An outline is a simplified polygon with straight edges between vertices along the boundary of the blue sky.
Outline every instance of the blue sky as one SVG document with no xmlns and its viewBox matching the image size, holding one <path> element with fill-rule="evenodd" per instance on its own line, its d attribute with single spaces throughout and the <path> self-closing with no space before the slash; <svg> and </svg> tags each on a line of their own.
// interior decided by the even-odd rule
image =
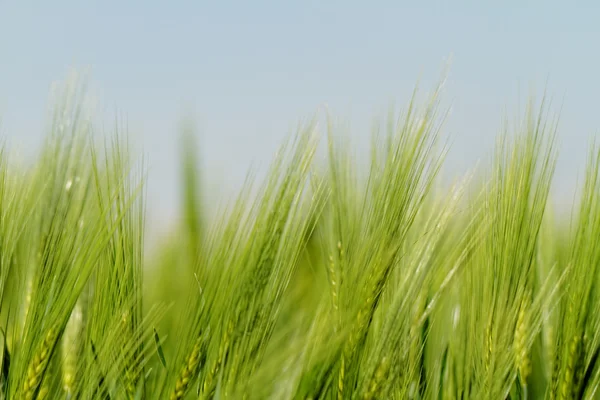
<svg viewBox="0 0 600 400">
<path fill-rule="evenodd" d="M 425 89 L 436 83 L 449 55 L 453 59 L 443 98 L 453 109 L 444 131 L 454 143 L 445 170 L 459 174 L 488 156 L 505 113 L 513 117 L 529 93 L 542 94 L 544 87 L 562 109 L 559 142 L 561 154 L 556 179 L 557 199 L 567 202 L 583 169 L 587 146 L 600 127 L 598 107 L 600 56 L 599 6 L 592 2 L 569 6 L 564 2 L 507 2 L 494 6 L 478 2 L 375 2 L 333 1 L 272 2 L 132 1 L 41 2 L 0 0 L 0 102 L 1 134 L 17 147 L 36 149 L 43 134 L 50 84 L 65 78 L 71 68 L 87 68 L 108 123 L 116 110 L 127 118 L 130 134 L 147 156 L 150 178 L 148 189 L 150 211 L 160 219 L 168 220 L 176 214 L 178 193 L 177 128 L 183 116 L 193 114 L 201 135 L 200 150 L 206 170 L 207 190 L 220 194 L 238 187 L 252 163 L 267 164 L 284 138 L 294 131 L 299 121 L 310 117 L 324 104 L 349 123 L 358 144 L 369 134 L 369 123 L 392 103 L 405 104 L 419 78 Z"/>
</svg>

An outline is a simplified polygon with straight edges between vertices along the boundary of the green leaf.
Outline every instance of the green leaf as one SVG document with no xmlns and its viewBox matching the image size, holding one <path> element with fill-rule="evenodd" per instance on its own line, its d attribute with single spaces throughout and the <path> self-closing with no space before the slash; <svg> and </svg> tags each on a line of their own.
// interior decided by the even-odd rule
<svg viewBox="0 0 600 400">
<path fill-rule="evenodd" d="M 160 340 L 159 336 L 155 328 L 153 330 L 154 335 L 153 336 L 156 347 L 156 350 L 160 361 L 162 365 L 167 370 L 167 366 L 164 354 Z"/>
</svg>

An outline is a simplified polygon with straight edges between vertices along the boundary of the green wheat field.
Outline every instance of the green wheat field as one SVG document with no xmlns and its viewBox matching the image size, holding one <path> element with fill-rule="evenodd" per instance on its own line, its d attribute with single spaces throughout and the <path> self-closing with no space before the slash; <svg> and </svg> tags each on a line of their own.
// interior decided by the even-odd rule
<svg viewBox="0 0 600 400">
<path fill-rule="evenodd" d="M 499 125 L 497 143 L 489 162 L 449 187 L 439 184 L 447 148 L 439 89 L 419 101 L 416 91 L 403 108 L 390 114 L 373 131 L 368 163 L 360 167 L 353 148 L 335 124 L 306 123 L 281 147 L 264 180 L 248 180 L 235 199 L 215 215 L 205 216 L 197 153 L 185 151 L 180 157 L 184 195 L 175 233 L 149 249 L 144 249 L 146 169 L 120 129 L 99 140 L 81 102 L 85 93 L 80 85 L 67 85 L 51 111 L 45 141 L 32 163 L 17 163 L 7 145 L 0 149 L 0 399 L 546 399 L 600 399 L 600 294 L 595 288 L 600 279 L 600 146 L 590 144 L 587 166 L 569 218 L 559 218 L 550 197 L 558 149 L 555 143 L 557 120 L 547 102 L 531 102 L 513 122 Z"/>
</svg>

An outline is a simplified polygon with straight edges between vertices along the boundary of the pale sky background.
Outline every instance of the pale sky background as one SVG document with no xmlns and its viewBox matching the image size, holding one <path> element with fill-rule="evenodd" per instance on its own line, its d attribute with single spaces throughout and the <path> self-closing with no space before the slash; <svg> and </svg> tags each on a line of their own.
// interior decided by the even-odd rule
<svg viewBox="0 0 600 400">
<path fill-rule="evenodd" d="M 503 2 L 495 7 L 485 2 L 409 2 L 303 1 L 292 2 L 114 1 L 0 1 L 0 135 L 16 147 L 35 150 L 42 141 L 50 84 L 65 79 L 71 68 L 87 68 L 109 124 L 116 111 L 127 118 L 131 137 L 147 157 L 149 170 L 149 208 L 155 228 L 176 217 L 179 197 L 177 130 L 183 115 L 194 114 L 201 137 L 199 148 L 203 160 L 207 193 L 228 193 L 240 185 L 251 163 L 268 164 L 277 148 L 301 120 L 309 118 L 324 104 L 351 126 L 358 143 L 368 138 L 370 122 L 391 104 L 405 105 L 419 77 L 425 90 L 437 81 L 449 55 L 453 58 L 444 96 L 453 109 L 445 128 L 453 143 L 445 169 L 448 174 L 461 174 L 489 155 L 506 109 L 511 117 L 518 111 L 517 104 L 532 92 L 541 95 L 547 82 L 548 92 L 562 108 L 559 138 L 560 151 L 555 194 L 558 203 L 567 205 L 583 170 L 588 144 L 600 127 L 599 97 L 600 91 L 600 5 L 596 2 Z"/>
</svg>

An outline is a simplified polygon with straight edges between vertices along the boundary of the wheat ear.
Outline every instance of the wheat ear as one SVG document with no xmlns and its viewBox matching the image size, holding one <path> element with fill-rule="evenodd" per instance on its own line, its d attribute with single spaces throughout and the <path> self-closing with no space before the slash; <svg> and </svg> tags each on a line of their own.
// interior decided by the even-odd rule
<svg viewBox="0 0 600 400">
<path fill-rule="evenodd" d="M 27 369 L 27 373 L 22 386 L 22 398 L 25 400 L 33 400 L 43 379 L 47 367 L 53 350 L 57 341 L 58 333 L 56 326 L 52 326 L 48 331 L 40 347 L 34 356 L 32 361 Z"/>
<path fill-rule="evenodd" d="M 202 343 L 203 341 L 200 335 L 196 340 L 193 348 L 188 357 L 176 382 L 175 387 L 170 397 L 170 400 L 178 400 L 183 398 L 189 388 L 191 381 L 197 373 L 200 363 L 202 348 Z"/>
<path fill-rule="evenodd" d="M 519 373 L 522 385 L 525 387 L 527 386 L 527 380 L 531 372 L 531 361 L 528 353 L 527 340 L 527 333 L 529 329 L 529 319 L 528 310 L 529 306 L 528 295 L 523 300 L 519 312 L 515 332 L 514 342 L 516 363 Z"/>
</svg>

